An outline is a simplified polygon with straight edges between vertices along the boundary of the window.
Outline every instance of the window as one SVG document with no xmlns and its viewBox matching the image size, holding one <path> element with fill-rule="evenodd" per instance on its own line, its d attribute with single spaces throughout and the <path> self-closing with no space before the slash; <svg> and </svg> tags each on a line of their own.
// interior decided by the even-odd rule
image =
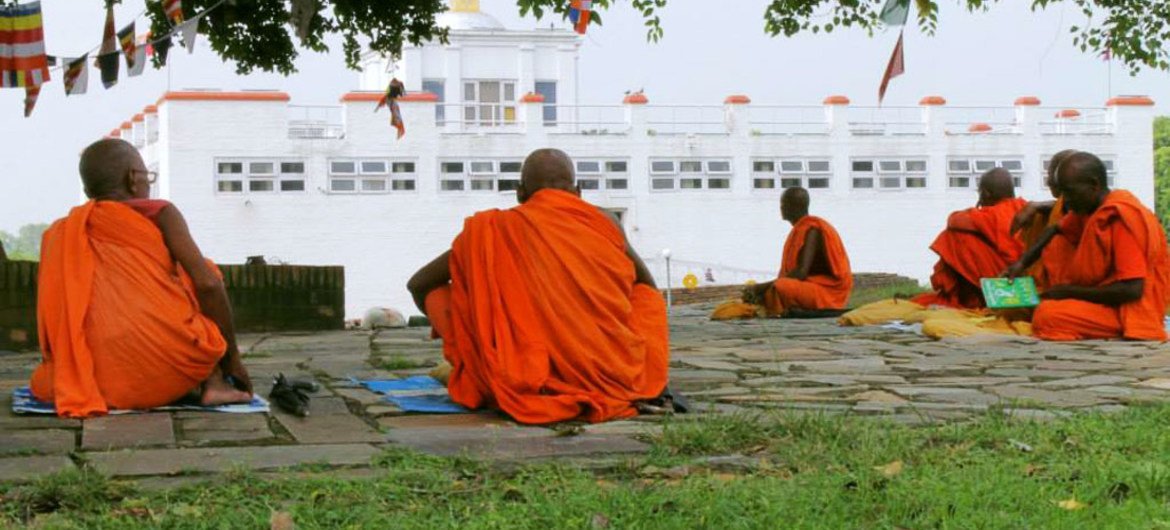
<svg viewBox="0 0 1170 530">
<path fill-rule="evenodd" d="M 466 123 L 471 125 L 486 126 L 497 126 L 515 122 L 516 116 L 516 106 L 515 81 L 488 80 L 463 82 L 463 116 Z"/>
<path fill-rule="evenodd" d="M 514 192 L 518 189 L 523 164 L 521 160 L 513 159 L 439 160 L 438 164 L 439 168 L 439 190 L 443 192 L 488 192 L 492 191 L 505 192 Z M 601 190 L 605 182 L 604 178 L 608 173 L 601 171 L 610 161 L 585 159 L 576 161 L 578 171 L 584 175 L 577 179 L 582 190 Z M 412 161 L 409 167 L 412 178 L 415 166 Z M 413 191 L 413 180 L 407 186 Z M 393 168 L 399 168 L 397 164 L 392 164 Z"/>
<path fill-rule="evenodd" d="M 975 159 L 963 157 L 948 158 L 948 188 L 974 188 L 978 186 L 978 180 L 982 174 L 997 167 L 1008 170 L 1012 174 L 1015 188 L 1021 186 L 1024 167 L 1022 158 L 981 158 Z"/>
<path fill-rule="evenodd" d="M 222 194 L 251 193 L 301 192 L 306 190 L 305 175 L 305 165 L 304 161 L 252 160 L 239 160 L 237 161 L 216 161 L 214 165 L 216 188 L 217 192 Z"/>
<path fill-rule="evenodd" d="M 831 172 L 831 165 L 828 160 L 818 159 L 807 159 L 788 158 L 777 160 L 753 160 L 753 189 L 764 190 L 786 189 L 797 187 L 803 187 L 811 189 L 823 189 L 829 187 Z M 778 167 L 779 179 L 775 173 Z"/>
<path fill-rule="evenodd" d="M 753 163 L 753 172 L 760 173 L 771 173 L 775 171 L 775 162 L 768 160 L 754 160 Z"/>
<path fill-rule="evenodd" d="M 497 186 L 498 191 L 515 191 L 519 186 L 519 175 L 522 169 L 522 162 L 518 161 L 501 161 L 499 164 L 499 172 L 500 174 Z"/>
<path fill-rule="evenodd" d="M 413 191 L 416 187 L 416 163 L 412 161 L 377 159 L 359 159 L 355 160 L 331 160 L 329 164 L 330 169 L 328 190 L 334 193 L 350 193 L 383 194 L 395 191 Z"/>
<path fill-rule="evenodd" d="M 852 172 L 874 172 L 874 162 L 871 160 L 856 160 L 852 162 Z"/>
<path fill-rule="evenodd" d="M 1114 185 L 1116 170 L 1114 160 L 1110 158 L 1102 158 L 1102 161 L 1106 169 L 1107 179 L 1107 185 L 1112 188 Z"/>
<path fill-rule="evenodd" d="M 461 162 L 443 162 L 441 165 L 441 173 L 464 173 L 464 164 Z"/>
<path fill-rule="evenodd" d="M 601 171 L 601 161 L 578 161 L 576 165 L 576 171 L 580 174 L 599 174 Z"/>
<path fill-rule="evenodd" d="M 472 161 L 470 164 L 470 173 L 473 175 L 488 175 L 496 173 L 494 161 Z"/>
<path fill-rule="evenodd" d="M 780 173 L 804 173 L 804 162 L 801 160 L 786 160 L 780 162 Z"/>
<path fill-rule="evenodd" d="M 551 126 L 556 125 L 557 119 L 557 112 L 556 81 L 535 81 L 535 92 L 544 97 L 543 116 L 543 121 L 546 126 Z"/>
<path fill-rule="evenodd" d="M 879 189 L 888 190 L 926 188 L 927 163 L 925 159 L 913 158 L 909 159 L 882 159 L 878 160 L 866 159 L 851 161 L 853 189 Z"/>
<path fill-rule="evenodd" d="M 432 93 L 437 96 L 437 103 L 435 109 L 436 124 L 443 125 L 445 121 L 445 84 L 444 80 L 438 79 L 424 79 L 422 82 L 422 91 Z"/>
<path fill-rule="evenodd" d="M 681 160 L 650 160 L 651 189 L 660 191 L 677 189 L 690 190 L 726 190 L 731 188 L 732 161 L 725 159 L 685 159 Z"/>
<path fill-rule="evenodd" d="M 605 171 L 611 173 L 626 173 L 628 170 L 628 162 L 624 161 L 607 161 L 605 164 Z"/>
<path fill-rule="evenodd" d="M 852 172 L 852 186 L 856 189 L 870 189 L 874 188 L 875 182 L 873 175 L 875 167 L 874 160 L 853 160 L 851 164 Z"/>
</svg>

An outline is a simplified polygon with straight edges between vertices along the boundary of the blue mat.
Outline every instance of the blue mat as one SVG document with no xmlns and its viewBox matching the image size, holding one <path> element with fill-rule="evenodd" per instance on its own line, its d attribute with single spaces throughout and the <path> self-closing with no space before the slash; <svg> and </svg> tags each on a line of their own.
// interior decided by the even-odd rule
<svg viewBox="0 0 1170 530">
<path fill-rule="evenodd" d="M 393 404 L 405 412 L 440 414 L 469 412 L 466 408 L 451 401 L 446 386 L 430 376 L 414 376 L 405 379 L 393 380 L 356 380 L 357 383 L 374 392 L 385 395 L 385 400 Z"/>
<path fill-rule="evenodd" d="M 174 404 L 147 410 L 111 410 L 109 414 L 119 414 L 138 413 L 154 411 L 200 411 L 230 413 L 265 413 L 270 411 L 269 404 L 264 398 L 254 394 L 252 402 L 245 404 L 235 404 L 210 407 L 192 403 L 179 402 Z M 56 415 L 54 404 L 40 401 L 35 398 L 28 387 L 22 387 L 14 390 L 12 394 L 12 412 L 19 414 L 37 414 Z"/>
</svg>

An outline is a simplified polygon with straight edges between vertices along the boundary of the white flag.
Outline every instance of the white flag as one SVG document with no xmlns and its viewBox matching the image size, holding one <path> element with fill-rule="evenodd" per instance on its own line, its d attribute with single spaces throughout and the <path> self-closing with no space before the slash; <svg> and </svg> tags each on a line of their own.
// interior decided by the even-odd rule
<svg viewBox="0 0 1170 530">
<path fill-rule="evenodd" d="M 141 74 L 147 61 L 147 40 L 144 38 L 138 42 L 138 44 L 134 51 L 134 66 L 128 69 L 128 76 L 137 76 Z"/>
<path fill-rule="evenodd" d="M 198 32 L 198 28 L 199 18 L 193 18 L 184 22 L 178 26 L 178 29 L 181 33 L 182 44 L 186 47 L 189 53 L 193 53 Z"/>
<path fill-rule="evenodd" d="M 88 72 L 87 55 L 77 58 L 63 58 L 64 69 L 63 80 L 67 96 L 76 95 L 81 95 L 86 93 L 88 84 Z"/>
</svg>

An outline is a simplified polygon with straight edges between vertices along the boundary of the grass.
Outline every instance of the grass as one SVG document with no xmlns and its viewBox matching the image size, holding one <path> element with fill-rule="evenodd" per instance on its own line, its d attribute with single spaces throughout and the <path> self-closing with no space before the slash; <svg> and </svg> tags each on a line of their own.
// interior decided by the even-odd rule
<svg viewBox="0 0 1170 530">
<path fill-rule="evenodd" d="M 374 460 L 378 476 L 368 479 L 306 478 L 266 481 L 245 474 L 228 481 L 164 492 L 140 493 L 91 473 L 71 472 L 24 486 L 0 486 L 0 525 L 90 528 L 265 528 L 273 511 L 288 512 L 299 528 L 364 528 L 382 527 L 413 528 L 1170 528 L 1170 409 L 1168 405 L 1135 408 L 1115 415 L 1085 414 L 1047 424 L 1020 422 L 995 414 L 966 424 L 913 428 L 855 417 L 784 414 L 757 416 L 737 415 L 669 422 L 649 454 L 610 471 L 592 472 L 565 465 L 531 464 L 506 470 L 463 458 L 437 458 L 391 449 Z M 713 467 L 704 455 L 745 454 L 737 468 Z M 1081 508 L 1070 511 L 1057 503 L 1073 499 Z"/>
<path fill-rule="evenodd" d="M 852 293 L 847 307 L 851 309 L 870 303 L 896 297 L 907 298 L 930 290 L 914 282 L 902 282 L 893 284 L 877 286 L 877 287 L 857 289 Z"/>
<path fill-rule="evenodd" d="M 410 359 L 400 354 L 391 354 L 387 355 L 379 355 L 371 356 L 369 363 L 376 368 L 390 371 L 401 370 L 407 370 L 428 367 L 426 363 Z"/>
</svg>

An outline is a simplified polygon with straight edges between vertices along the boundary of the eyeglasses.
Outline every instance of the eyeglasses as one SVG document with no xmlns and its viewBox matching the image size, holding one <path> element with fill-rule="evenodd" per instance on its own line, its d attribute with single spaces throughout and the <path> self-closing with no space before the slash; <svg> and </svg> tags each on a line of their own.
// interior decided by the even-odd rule
<svg viewBox="0 0 1170 530">
<path fill-rule="evenodd" d="M 156 183 L 158 176 L 158 172 L 154 171 L 146 171 L 134 169 L 129 170 L 133 173 L 142 173 L 147 175 L 148 184 L 152 184 Z"/>
</svg>

